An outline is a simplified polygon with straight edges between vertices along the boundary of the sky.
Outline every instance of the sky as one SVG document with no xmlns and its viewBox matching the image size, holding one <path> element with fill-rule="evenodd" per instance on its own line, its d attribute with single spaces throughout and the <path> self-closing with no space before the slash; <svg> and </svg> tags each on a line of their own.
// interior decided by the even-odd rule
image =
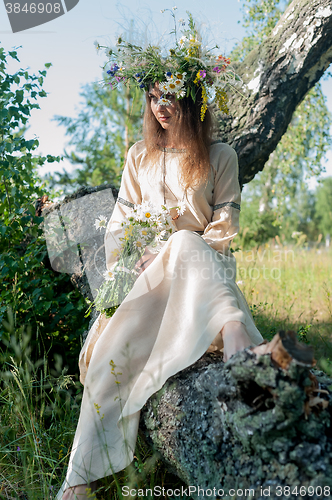
<svg viewBox="0 0 332 500">
<path fill-rule="evenodd" d="M 100 81 L 102 73 L 101 68 L 106 59 L 103 53 L 97 53 L 93 42 L 97 40 L 100 44 L 113 45 L 130 19 L 134 19 L 141 27 L 145 27 L 153 40 L 160 41 L 172 28 L 172 19 L 168 12 L 162 14 L 160 10 L 177 6 L 176 18 L 187 18 L 186 11 L 190 10 L 194 17 L 211 29 L 211 41 L 218 43 L 223 54 L 227 56 L 236 42 L 241 40 L 244 34 L 244 30 L 240 23 L 242 18 L 240 0 L 176 0 L 172 3 L 164 3 L 153 0 L 142 1 L 134 0 L 124 0 L 120 3 L 112 0 L 79 0 L 78 4 L 64 15 L 46 24 L 13 34 L 7 17 L 4 3 L 0 2 L 0 44 L 7 50 L 21 46 L 19 53 L 20 64 L 14 63 L 10 65 L 10 70 L 16 70 L 20 67 L 29 68 L 30 72 L 36 73 L 44 68 L 45 63 L 51 62 L 52 66 L 48 71 L 44 86 L 48 96 L 40 101 L 41 110 L 33 110 L 28 135 L 38 137 L 41 144 L 37 153 L 43 154 L 62 155 L 69 138 L 65 136 L 65 129 L 52 120 L 55 115 L 76 116 L 80 105 L 80 93 L 82 86 L 94 81 Z M 41 175 L 56 170 L 61 170 L 63 166 L 68 170 L 72 169 L 71 165 L 65 161 L 58 164 L 46 164 L 41 170 Z M 332 79 L 322 82 L 329 109 L 332 113 Z M 332 175 L 332 149 L 328 154 L 325 175 Z"/>
</svg>

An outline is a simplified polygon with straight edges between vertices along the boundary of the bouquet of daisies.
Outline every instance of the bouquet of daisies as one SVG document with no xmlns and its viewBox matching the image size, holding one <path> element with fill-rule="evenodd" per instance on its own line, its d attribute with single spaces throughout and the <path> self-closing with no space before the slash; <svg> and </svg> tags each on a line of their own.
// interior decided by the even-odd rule
<svg viewBox="0 0 332 500">
<path fill-rule="evenodd" d="M 106 270 L 104 274 L 105 281 L 100 287 L 96 298 L 90 308 L 94 306 L 99 312 L 104 314 L 108 317 L 112 316 L 117 308 L 128 294 L 132 288 L 139 274 L 134 268 L 136 263 L 142 256 L 147 245 L 154 249 L 154 253 L 158 253 L 162 247 L 161 242 L 166 240 L 177 230 L 172 218 L 170 211 L 175 209 L 178 216 L 183 214 L 185 209 L 183 202 L 178 206 L 167 209 L 163 204 L 160 209 L 147 202 L 145 202 L 140 205 L 136 205 L 130 211 L 125 222 L 121 223 L 123 236 L 119 238 L 119 247 L 115 249 L 112 253 L 116 260 L 111 269 Z M 95 222 L 95 228 L 100 229 L 106 226 L 106 218 L 100 216 Z"/>
</svg>

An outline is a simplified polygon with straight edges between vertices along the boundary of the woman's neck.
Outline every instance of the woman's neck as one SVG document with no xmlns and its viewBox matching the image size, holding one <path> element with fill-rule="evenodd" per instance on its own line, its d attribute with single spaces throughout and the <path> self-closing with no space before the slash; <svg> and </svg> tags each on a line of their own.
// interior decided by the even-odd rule
<svg viewBox="0 0 332 500">
<path fill-rule="evenodd" d="M 179 139 L 175 133 L 171 131 L 166 130 L 164 135 L 163 138 L 163 143 L 161 146 L 165 148 L 183 149 L 185 146 Z"/>
</svg>

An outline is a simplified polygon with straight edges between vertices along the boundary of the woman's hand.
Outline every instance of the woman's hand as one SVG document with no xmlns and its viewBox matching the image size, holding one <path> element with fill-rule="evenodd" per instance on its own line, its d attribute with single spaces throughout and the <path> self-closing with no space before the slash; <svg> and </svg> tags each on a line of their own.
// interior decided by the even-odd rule
<svg viewBox="0 0 332 500">
<path fill-rule="evenodd" d="M 144 253 L 140 259 L 139 259 L 135 265 L 135 268 L 139 275 L 152 263 L 155 258 L 156 258 L 157 254 L 153 254 L 146 246 Z"/>
</svg>

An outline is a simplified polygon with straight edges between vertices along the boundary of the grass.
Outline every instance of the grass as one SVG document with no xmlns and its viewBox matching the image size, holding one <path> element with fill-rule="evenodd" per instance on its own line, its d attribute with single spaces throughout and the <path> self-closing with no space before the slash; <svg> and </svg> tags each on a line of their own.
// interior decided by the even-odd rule
<svg viewBox="0 0 332 500">
<path fill-rule="evenodd" d="M 51 369 L 46 358 L 32 364 L 28 331 L 15 329 L 13 317 L 9 315 L 7 327 L 9 334 L 1 354 L 0 417 L 0 499 L 54 500 L 57 490 L 63 481 L 78 417 L 82 388 L 75 377 L 69 376 L 61 366 L 61 358 L 57 358 L 56 366 Z M 300 248 L 274 247 L 268 245 L 255 250 L 236 253 L 238 272 L 237 280 L 252 310 L 257 326 L 264 337 L 270 339 L 280 329 L 295 329 L 303 341 L 314 345 L 319 366 L 332 375 L 332 345 L 330 340 L 332 331 L 332 251 L 314 249 L 309 251 Z M 90 498 L 120 500 L 126 497 L 121 494 L 122 485 L 128 485 L 133 489 L 151 488 L 155 485 L 167 488 L 181 487 L 181 481 L 170 474 L 164 466 L 139 437 L 135 459 L 131 466 L 112 477 L 99 481 L 99 491 Z"/>
<path fill-rule="evenodd" d="M 314 346 L 316 358 L 321 368 L 327 369 L 327 365 L 332 361 L 332 346 L 331 342 L 332 328 L 332 249 L 316 248 L 309 250 L 301 248 L 281 246 L 275 247 L 267 245 L 258 249 L 245 252 L 240 251 L 235 254 L 237 261 L 237 282 L 244 294 L 253 313 L 257 327 L 265 338 L 270 339 L 280 329 L 297 331 L 300 339 Z"/>
</svg>

